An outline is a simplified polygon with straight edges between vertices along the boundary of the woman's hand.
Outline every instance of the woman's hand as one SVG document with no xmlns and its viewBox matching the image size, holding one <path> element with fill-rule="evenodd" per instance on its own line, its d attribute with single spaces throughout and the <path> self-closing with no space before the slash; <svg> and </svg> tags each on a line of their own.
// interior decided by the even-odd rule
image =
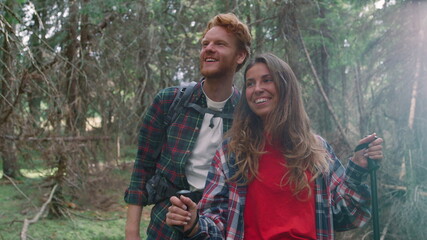
<svg viewBox="0 0 427 240">
<path fill-rule="evenodd" d="M 195 221 L 197 221 L 197 204 L 189 198 L 184 196 L 180 196 L 180 198 L 176 197 L 177 196 L 173 196 L 169 199 L 172 205 L 168 208 L 168 212 L 166 215 L 166 224 L 170 226 L 183 226 L 183 232 L 188 231 L 195 224 L 199 224 Z M 194 229 L 198 229 L 197 225 Z M 191 231 L 195 233 L 195 230 Z M 189 234 L 190 236 L 193 234 Z"/>
<path fill-rule="evenodd" d="M 362 167 L 366 168 L 368 167 L 368 163 L 367 159 L 369 158 L 376 161 L 380 161 L 383 157 L 382 147 L 383 139 L 381 138 L 377 138 L 376 133 L 371 134 L 359 141 L 359 144 L 370 143 L 366 149 L 362 149 L 354 153 L 352 160 L 353 162 Z"/>
</svg>

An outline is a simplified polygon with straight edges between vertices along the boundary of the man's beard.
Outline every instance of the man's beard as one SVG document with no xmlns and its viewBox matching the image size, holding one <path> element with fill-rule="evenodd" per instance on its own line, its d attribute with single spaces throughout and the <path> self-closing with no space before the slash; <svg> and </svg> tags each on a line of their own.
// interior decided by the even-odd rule
<svg viewBox="0 0 427 240">
<path fill-rule="evenodd" d="M 217 78 L 222 77 L 227 75 L 231 69 L 227 66 L 228 67 L 223 66 L 222 64 L 217 67 L 216 67 L 213 69 L 203 69 L 203 63 L 200 67 L 200 71 L 203 76 L 207 78 Z"/>
</svg>

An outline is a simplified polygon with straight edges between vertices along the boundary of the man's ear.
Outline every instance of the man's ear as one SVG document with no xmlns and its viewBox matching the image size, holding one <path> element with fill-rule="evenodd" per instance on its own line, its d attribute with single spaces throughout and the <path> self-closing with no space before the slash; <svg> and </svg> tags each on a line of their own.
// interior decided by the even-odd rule
<svg viewBox="0 0 427 240">
<path fill-rule="evenodd" d="M 237 64 L 242 64 L 246 58 L 248 54 L 244 51 L 242 50 L 238 52 L 237 55 Z"/>
</svg>

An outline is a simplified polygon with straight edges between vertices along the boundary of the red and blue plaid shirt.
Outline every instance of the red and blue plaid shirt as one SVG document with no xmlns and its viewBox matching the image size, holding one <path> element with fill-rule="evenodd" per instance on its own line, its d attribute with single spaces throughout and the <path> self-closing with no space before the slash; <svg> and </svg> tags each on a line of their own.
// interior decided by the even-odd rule
<svg viewBox="0 0 427 240">
<path fill-rule="evenodd" d="M 368 188 L 365 184 L 361 184 L 368 174 L 367 170 L 350 161 L 347 168 L 344 167 L 334 153 L 332 148 L 326 141 L 322 139 L 325 148 L 328 153 L 331 160 L 331 165 L 330 172 L 317 178 L 315 182 L 315 205 L 316 229 L 317 239 L 322 240 L 330 240 L 334 239 L 334 231 L 342 231 L 362 226 L 370 219 L 370 193 Z M 227 146 L 227 141 L 225 141 L 217 152 L 215 156 L 208 176 L 206 185 L 202 199 L 199 203 L 199 212 L 200 216 L 199 221 L 200 231 L 190 239 L 209 239 L 218 240 L 222 239 L 235 240 L 244 238 L 244 216 L 243 218 L 246 190 L 246 186 L 227 180 L 237 172 L 233 163 L 235 162 L 233 154 L 228 155 Z"/>
<path fill-rule="evenodd" d="M 164 119 L 174 98 L 178 91 L 179 87 L 171 87 L 162 90 L 157 94 L 152 104 L 147 110 L 140 129 L 138 150 L 129 186 L 125 193 L 124 199 L 127 204 L 144 205 L 147 203 L 147 192 L 145 186 L 146 182 L 156 171 L 160 173 L 179 189 L 188 189 L 189 187 L 185 174 L 185 165 L 191 154 L 200 131 L 204 115 L 191 108 L 184 108 L 175 121 L 168 126 L 165 126 Z M 148 239 L 182 239 L 181 235 L 165 224 L 165 216 L 167 212 L 167 208 L 170 204 L 168 199 L 155 205 L 152 209 L 151 216 L 151 220 L 147 231 Z M 206 99 L 201 87 L 201 81 L 194 88 L 193 94 L 190 99 L 190 103 L 195 103 L 204 108 L 207 107 Z M 226 103 L 223 110 L 224 113 L 232 113 L 237 104 L 240 94 L 235 88 L 232 96 Z M 223 119 L 223 131 L 224 133 L 231 127 L 232 119 Z M 159 144 L 162 144 L 162 151 L 160 157 L 156 159 L 155 150 Z M 166 129 L 166 139 L 164 139 L 165 130 Z"/>
</svg>

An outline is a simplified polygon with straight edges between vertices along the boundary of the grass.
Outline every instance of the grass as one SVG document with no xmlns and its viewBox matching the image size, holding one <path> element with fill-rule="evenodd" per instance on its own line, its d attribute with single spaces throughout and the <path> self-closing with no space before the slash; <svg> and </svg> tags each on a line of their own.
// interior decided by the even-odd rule
<svg viewBox="0 0 427 240">
<path fill-rule="evenodd" d="M 111 185 L 111 189 L 104 189 L 103 194 L 108 194 L 103 198 L 108 198 L 110 202 L 109 207 L 103 209 L 96 205 L 96 199 L 92 199 L 91 203 L 95 206 L 85 206 L 85 202 L 73 201 L 77 207 L 68 209 L 69 216 L 61 218 L 47 218 L 46 214 L 35 223 L 29 226 L 27 234 L 29 240 L 34 239 L 40 240 L 51 239 L 66 240 L 71 239 L 76 240 L 107 240 L 124 239 L 124 231 L 126 219 L 126 205 L 123 200 L 123 193 L 130 176 L 130 168 L 122 170 L 113 170 L 111 178 L 118 179 L 119 183 Z M 11 240 L 20 239 L 20 235 L 23 225 L 24 219 L 32 219 L 39 211 L 43 203 L 47 200 L 51 188 L 43 187 L 43 177 L 50 174 L 52 171 L 40 170 L 26 170 L 24 168 L 21 172 L 26 177 L 16 183 L 17 188 L 8 180 L 4 178 L 0 181 L 0 240 Z M 143 220 L 141 224 L 141 238 L 145 239 L 145 230 L 149 220 L 149 208 L 145 208 L 143 212 Z M 92 198 L 95 198 L 101 194 L 94 194 Z"/>
</svg>

